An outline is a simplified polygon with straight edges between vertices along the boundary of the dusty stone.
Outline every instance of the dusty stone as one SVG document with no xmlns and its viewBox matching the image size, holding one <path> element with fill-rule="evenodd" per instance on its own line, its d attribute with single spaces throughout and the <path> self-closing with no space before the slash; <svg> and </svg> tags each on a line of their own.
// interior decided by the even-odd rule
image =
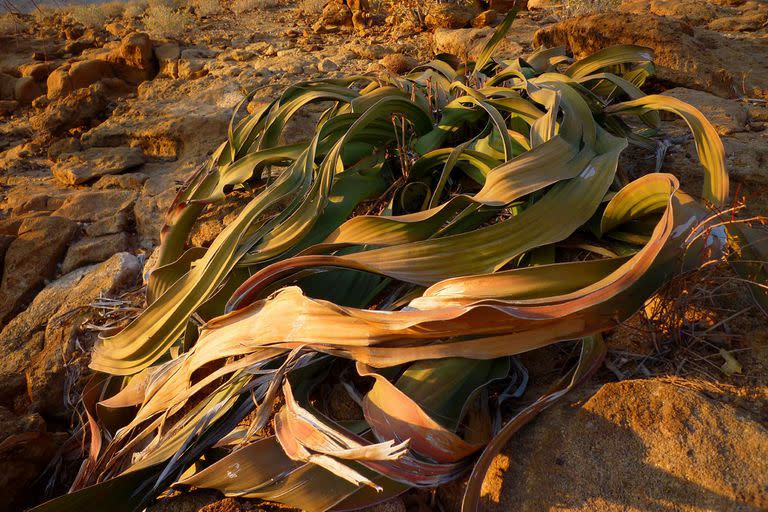
<svg viewBox="0 0 768 512">
<path fill-rule="evenodd" d="M 0 73 L 0 100 L 14 100 L 15 85 L 17 78 L 11 75 L 4 73 Z"/>
<path fill-rule="evenodd" d="M 5 255 L 10 244 L 16 239 L 15 235 L 0 234 L 0 278 L 2 278 L 2 270 L 4 262 Z"/>
<path fill-rule="evenodd" d="M 764 131 L 758 138 L 745 133 L 740 133 L 728 138 L 724 139 L 724 143 L 728 168 L 732 177 L 736 179 L 744 179 L 754 182 L 768 184 L 768 135 Z"/>
<path fill-rule="evenodd" d="M 399 53 L 393 53 L 386 56 L 380 60 L 380 64 L 384 66 L 389 71 L 396 74 L 401 74 L 409 71 L 418 65 L 418 61 L 412 57 Z"/>
<path fill-rule="evenodd" d="M 58 262 L 77 229 L 77 225 L 70 220 L 58 216 L 26 218 L 19 227 L 18 236 L 7 249 L 4 260 L 4 269 L 0 286 L 0 323 L 4 322 L 27 300 L 41 287 L 46 279 L 50 279 L 55 275 Z"/>
<path fill-rule="evenodd" d="M 64 47 L 64 51 L 66 54 L 70 54 L 74 56 L 79 56 L 86 50 L 98 46 L 98 41 L 94 38 L 93 34 L 84 34 L 83 36 L 73 41 L 68 42 Z"/>
<path fill-rule="evenodd" d="M 707 119 L 714 125 L 720 135 L 727 135 L 738 132 L 746 131 L 747 127 L 748 112 L 744 105 L 734 100 L 729 100 L 701 91 L 683 88 L 674 88 L 664 92 L 663 95 L 673 97 L 692 105 L 702 112 Z"/>
<path fill-rule="evenodd" d="M 118 175 L 107 175 L 100 178 L 93 186 L 94 189 L 119 189 L 140 190 L 149 177 L 149 176 L 143 173 L 135 172 Z"/>
<path fill-rule="evenodd" d="M 491 511 L 514 510 L 524 512 L 556 509 L 576 511 L 677 510 L 689 512 L 717 510 L 758 511 L 768 507 L 768 460 L 763 455 L 768 449 L 768 433 L 759 417 L 698 390 L 696 382 L 659 380 L 614 382 L 579 392 L 544 413 L 514 436 L 501 455 L 495 458 L 483 488 L 483 509 Z"/>
<path fill-rule="evenodd" d="M 509 11 L 513 9 L 523 10 L 528 9 L 528 4 L 530 0 L 490 0 L 489 5 L 490 8 L 498 11 L 499 12 L 505 12 Z"/>
<path fill-rule="evenodd" d="M 120 233 L 127 230 L 130 222 L 127 212 L 123 211 L 94 222 L 86 226 L 84 230 L 86 235 L 93 238 L 111 234 Z"/>
<path fill-rule="evenodd" d="M 734 16 L 726 16 L 713 19 L 707 26 L 708 29 L 723 32 L 751 32 L 759 30 L 765 23 L 767 18 L 766 13 L 755 12 Z"/>
<path fill-rule="evenodd" d="M 112 65 L 112 69 L 115 75 L 128 83 L 136 85 L 146 80 L 151 79 L 154 74 L 155 68 L 153 49 L 149 36 L 145 33 L 138 32 L 128 35 L 122 39 L 120 46 L 106 58 Z"/>
<path fill-rule="evenodd" d="M 554 8 L 562 5 L 562 0 L 527 0 L 527 9 L 532 10 L 545 10 Z"/>
<path fill-rule="evenodd" d="M 380 44 L 367 45 L 361 44 L 355 44 L 349 47 L 353 54 L 362 59 L 377 60 L 392 52 L 392 50 Z"/>
<path fill-rule="evenodd" d="M 494 9 L 490 9 L 480 13 L 473 19 L 471 23 L 472 27 L 479 28 L 493 25 L 496 21 L 498 17 L 498 12 Z"/>
<path fill-rule="evenodd" d="M 481 28 L 441 29 L 434 30 L 433 38 L 433 46 L 435 53 L 447 53 L 458 56 L 461 59 L 474 59 L 480 52 L 494 32 L 493 28 L 489 27 Z"/>
<path fill-rule="evenodd" d="M 81 89 L 65 97 L 54 100 L 46 107 L 44 111 L 30 118 L 30 122 L 33 128 L 47 133 L 54 134 L 74 128 L 86 125 L 103 113 L 108 105 L 108 101 L 104 93 L 104 87 L 100 84 L 94 84 L 87 88 Z"/>
<path fill-rule="evenodd" d="M 144 154 L 140 148 L 128 147 L 111 147 L 107 148 L 89 148 L 80 152 L 62 154 L 52 168 L 52 173 L 57 180 L 66 185 L 77 185 L 108 174 L 116 174 L 141 165 L 145 162 Z"/>
<path fill-rule="evenodd" d="M 547 46 L 567 45 L 578 59 L 615 44 L 632 44 L 649 47 L 654 50 L 657 75 L 661 79 L 690 88 L 704 90 L 724 97 L 747 96 L 763 98 L 768 96 L 768 52 L 761 41 L 735 39 L 667 17 L 616 12 L 596 14 L 555 24 L 539 30 L 534 37 L 534 46 Z"/>
<path fill-rule="evenodd" d="M 158 62 L 159 68 L 158 76 L 170 78 L 178 78 L 178 63 L 181 53 L 178 43 L 170 42 L 158 46 L 154 48 L 155 57 Z"/>
<path fill-rule="evenodd" d="M 477 10 L 468 6 L 452 4 L 433 4 L 424 19 L 424 23 L 431 29 L 457 29 L 467 27 L 476 15 Z"/>
<path fill-rule="evenodd" d="M 81 222 L 98 220 L 120 212 L 130 211 L 136 199 L 136 192 L 121 190 L 97 190 L 95 191 L 85 191 L 68 196 L 62 206 L 54 212 L 58 216 Z"/>
<path fill-rule="evenodd" d="M 43 63 L 31 63 L 25 64 L 19 67 L 18 70 L 22 77 L 31 77 L 40 82 L 44 82 L 50 74 L 55 68 L 54 64 L 50 62 L 45 62 Z"/>
<path fill-rule="evenodd" d="M 0 507 L 4 510 L 21 510 L 31 503 L 32 499 L 43 491 L 37 479 L 53 458 L 67 437 L 65 432 L 58 433 L 48 432 L 46 424 L 42 417 L 36 413 L 16 416 L 7 407 L 0 407 L 0 463 L 5 467 L 14 469 L 0 472 L 0 485 L 4 491 L 0 496 Z"/>
<path fill-rule="evenodd" d="M 97 263 L 105 260 L 114 254 L 124 251 L 128 248 L 128 238 L 127 234 L 122 232 L 93 237 L 84 238 L 70 245 L 65 258 L 62 264 L 62 272 L 67 273 L 75 269 L 91 263 Z"/>
<path fill-rule="evenodd" d="M 51 73 L 47 80 L 47 86 L 48 90 L 47 95 L 49 99 L 56 99 L 78 89 L 85 88 L 107 77 L 114 77 L 114 74 L 109 63 L 103 60 L 89 59 L 70 64 L 66 64 L 58 68 Z"/>
<path fill-rule="evenodd" d="M 11 114 L 17 110 L 19 106 L 18 102 L 14 100 L 0 100 L 0 116 L 7 116 Z"/>
<path fill-rule="evenodd" d="M 211 141 L 225 138 L 233 108 L 244 95 L 231 84 L 203 87 L 181 81 L 153 80 L 141 84 L 138 89 L 138 98 L 129 111 L 121 115 L 114 115 L 82 136 L 83 144 L 100 147 L 129 145 L 141 147 L 147 156 L 167 160 L 194 159 L 196 164 L 213 149 Z"/>
<path fill-rule="evenodd" d="M 323 58 L 317 65 L 318 70 L 322 72 L 329 72 L 338 70 L 339 68 L 338 64 L 329 58 Z"/>
<path fill-rule="evenodd" d="M 64 403 L 66 371 L 82 371 L 88 360 L 88 352 L 82 353 L 75 342 L 77 338 L 83 349 L 88 350 L 91 339 L 78 334 L 80 325 L 89 313 L 85 307 L 101 296 L 110 296 L 134 285 L 138 280 L 141 267 L 138 258 L 128 253 L 118 253 L 99 265 L 81 268 L 54 281 L 44 288 L 24 311 L 13 319 L 0 333 L 0 355 L 4 362 L 0 383 L 13 373 L 26 372 L 30 375 L 27 401 L 29 410 L 59 416 L 66 413 Z"/>
<path fill-rule="evenodd" d="M 694 0 L 645 0 L 641 1 L 629 2 L 621 6 L 621 10 L 628 12 L 642 13 L 649 12 L 656 15 L 679 18 L 693 25 L 699 25 L 706 24 L 722 14 L 722 9 L 712 3 L 706 1 Z"/>
<path fill-rule="evenodd" d="M 327 28 L 333 26 L 352 26 L 352 13 L 348 7 L 348 6 L 341 2 L 333 0 L 326 4 L 319 19 L 313 27 Z"/>
<path fill-rule="evenodd" d="M 73 153 L 81 151 L 82 147 L 78 139 L 71 137 L 66 137 L 54 141 L 49 147 L 47 154 L 48 158 L 53 162 L 57 161 L 60 155 L 67 153 Z"/>
<path fill-rule="evenodd" d="M 16 82 L 14 92 L 15 99 L 22 104 L 31 104 L 32 101 L 44 93 L 36 81 L 31 77 L 21 77 Z"/>
</svg>

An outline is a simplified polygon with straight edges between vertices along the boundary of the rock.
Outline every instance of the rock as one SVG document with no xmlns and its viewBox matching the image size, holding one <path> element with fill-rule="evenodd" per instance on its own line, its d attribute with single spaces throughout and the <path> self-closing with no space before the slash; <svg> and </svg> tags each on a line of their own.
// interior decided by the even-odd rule
<svg viewBox="0 0 768 512">
<path fill-rule="evenodd" d="M 393 53 L 386 56 L 380 60 L 381 65 L 391 72 L 397 74 L 405 73 L 411 70 L 418 65 L 418 61 L 414 58 L 400 53 Z"/>
<path fill-rule="evenodd" d="M 138 32 L 130 34 L 123 38 L 119 47 L 108 56 L 107 60 L 112 64 L 112 68 L 115 76 L 131 84 L 136 85 L 146 80 L 150 79 L 154 76 L 155 66 L 152 44 L 149 36 L 145 33 Z"/>
<path fill-rule="evenodd" d="M 642 15 L 618 12 L 595 14 L 561 22 L 539 30 L 534 37 L 534 46 L 552 47 L 562 45 L 569 47 L 578 59 L 609 46 L 620 44 L 632 44 L 649 47 L 654 50 L 657 76 L 662 80 L 690 88 L 703 90 L 725 97 L 745 96 L 763 98 L 768 96 L 768 48 L 758 40 L 728 38 L 718 33 L 670 18 L 646 14 Z"/>
<path fill-rule="evenodd" d="M 22 104 L 31 104 L 32 101 L 44 93 L 33 77 L 21 77 L 16 82 L 14 92 L 15 99 Z"/>
<path fill-rule="evenodd" d="M 141 165 L 145 162 L 144 154 L 140 148 L 130 147 L 111 147 L 107 148 L 90 148 L 80 152 L 62 154 L 51 169 L 54 176 L 61 183 L 67 185 L 77 185 L 108 174 L 117 174 Z"/>
<path fill-rule="evenodd" d="M 335 0 L 330 0 L 325 6 L 319 19 L 313 27 L 317 26 L 323 28 L 343 26 L 352 26 L 352 13 L 343 1 Z"/>
<path fill-rule="evenodd" d="M 706 1 L 696 0 L 646 0 L 648 1 L 632 2 L 621 6 L 621 10 L 628 12 L 645 13 L 649 12 L 656 15 L 680 18 L 693 25 L 699 25 L 706 24 L 722 14 L 722 9 L 715 5 Z"/>
<path fill-rule="evenodd" d="M 128 253 L 118 253 L 99 265 L 81 268 L 62 277 L 46 286 L 35 298 L 26 310 L 14 318 L 0 333 L 0 355 L 4 362 L 0 383 L 16 373 L 27 373 L 29 386 L 24 392 L 23 400 L 27 405 L 25 409 L 58 417 L 66 417 L 67 411 L 65 403 L 66 377 L 68 372 L 76 374 L 84 369 L 89 359 L 88 349 L 93 337 L 80 332 L 80 326 L 89 317 L 87 307 L 97 299 L 104 296 L 108 297 L 134 286 L 139 280 L 141 267 L 138 258 Z"/>
<path fill-rule="evenodd" d="M 714 125 L 720 135 L 727 135 L 747 130 L 748 111 L 744 105 L 734 100 L 729 100 L 701 91 L 684 88 L 674 88 L 664 92 L 663 95 L 673 97 L 692 105 L 702 112 L 707 119 Z"/>
<path fill-rule="evenodd" d="M 496 21 L 498 17 L 498 12 L 494 9 L 489 9 L 478 14 L 472 21 L 471 25 L 476 28 L 480 28 L 493 25 Z"/>
<path fill-rule="evenodd" d="M 209 60 L 188 54 L 184 55 L 187 50 L 183 50 L 177 64 L 178 74 L 178 78 L 188 80 L 192 80 L 200 78 L 208 74 L 208 70 L 205 68 Z"/>
<path fill-rule="evenodd" d="M 15 85 L 17 78 L 5 73 L 0 73 L 0 100 L 15 100 L 15 95 L 14 93 L 15 89 Z"/>
<path fill-rule="evenodd" d="M 105 111 L 108 103 L 102 84 L 94 84 L 87 88 L 78 90 L 71 94 L 54 100 L 46 107 L 44 111 L 30 118 L 31 126 L 37 130 L 50 134 L 55 134 L 67 130 L 87 125 Z"/>
<path fill-rule="evenodd" d="M 5 255 L 10 244 L 16 239 L 16 235 L 0 234 L 0 278 L 2 278 L 2 272 L 4 261 Z"/>
<path fill-rule="evenodd" d="M 490 0 L 489 5 L 490 8 L 499 12 L 507 12 L 514 9 L 523 10 L 528 9 L 528 5 L 531 0 Z"/>
<path fill-rule="evenodd" d="M 527 512 L 556 509 L 574 511 L 678 510 L 690 512 L 721 510 L 758 511 L 768 508 L 768 458 L 768 432 L 760 415 L 729 404 L 736 396 L 711 392 L 714 383 L 703 385 L 698 381 L 654 379 L 613 383 L 576 392 L 535 419 L 514 436 L 501 455 L 496 457 L 483 487 L 483 509 L 491 511 L 513 510 Z"/>
<path fill-rule="evenodd" d="M 64 47 L 64 51 L 66 54 L 70 54 L 74 56 L 78 56 L 88 49 L 95 48 L 99 44 L 92 34 L 84 34 L 83 36 L 73 41 L 68 42 Z"/>
<path fill-rule="evenodd" d="M 62 264 L 62 272 L 66 273 L 90 263 L 97 263 L 105 260 L 114 254 L 125 251 L 128 247 L 129 243 L 127 234 L 122 232 L 93 237 L 86 237 L 70 245 L 65 258 Z"/>
<path fill-rule="evenodd" d="M 468 26 L 478 12 L 475 9 L 462 4 L 450 3 L 439 3 L 432 5 L 424 19 L 424 22 L 428 28 L 432 30 L 441 28 L 446 29 L 458 29 Z"/>
<path fill-rule="evenodd" d="M 338 64 L 329 58 L 323 58 L 317 65 L 318 70 L 322 72 L 326 72 L 337 71 L 339 68 Z"/>
<path fill-rule="evenodd" d="M 122 211 L 87 225 L 84 230 L 86 235 L 93 238 L 116 233 L 121 233 L 127 230 L 129 226 L 129 218 L 127 212 Z"/>
<path fill-rule="evenodd" d="M 378 44 L 366 45 L 368 44 L 355 44 L 350 47 L 351 52 L 358 57 L 362 59 L 373 60 L 378 60 L 382 58 L 386 55 L 393 52 L 392 50 L 382 45 Z"/>
<path fill-rule="evenodd" d="M 19 106 L 18 102 L 14 100 L 0 100 L 0 116 L 7 116 L 11 114 L 16 111 Z"/>
<path fill-rule="evenodd" d="M 42 485 L 38 478 L 54 457 L 68 436 L 65 432 L 57 433 L 48 432 L 45 421 L 38 413 L 16 416 L 7 407 L 0 407 L 0 463 L 5 467 L 14 469 L 0 472 L 0 486 L 4 491 L 0 496 L 0 507 L 4 510 L 24 510 L 43 492 Z"/>
<path fill-rule="evenodd" d="M 170 42 L 158 46 L 154 48 L 155 57 L 158 62 L 159 68 L 158 76 L 169 78 L 178 78 L 178 63 L 181 53 L 178 43 Z"/>
<path fill-rule="evenodd" d="M 131 209 L 136 198 L 136 194 L 132 191 L 116 190 L 98 190 L 96 191 L 82 191 L 68 196 L 63 203 L 54 213 L 59 216 L 80 222 L 95 221 L 122 212 L 126 212 Z"/>
<path fill-rule="evenodd" d="M 50 74 L 55 68 L 54 64 L 50 62 L 44 62 L 42 63 L 31 63 L 25 64 L 19 67 L 18 70 L 22 77 L 31 77 L 39 82 L 44 82 Z"/>
<path fill-rule="evenodd" d="M 118 175 L 107 175 L 100 178 L 93 186 L 94 189 L 119 189 L 140 190 L 149 177 L 147 174 L 137 172 Z"/>
<path fill-rule="evenodd" d="M 3 275 L 0 284 L 0 324 L 8 320 L 11 315 L 42 286 L 46 279 L 50 279 L 55 275 L 58 262 L 77 230 L 77 224 L 59 216 L 45 216 L 26 219 L 20 225 L 17 238 L 12 241 L 5 254 Z"/>
<path fill-rule="evenodd" d="M 731 177 L 735 180 L 744 180 L 755 183 L 768 184 L 768 148 L 768 134 L 764 131 L 758 135 L 747 133 L 738 133 L 730 137 L 724 138 L 723 142 L 725 147 L 727 168 Z M 690 152 L 693 143 L 689 143 L 687 154 L 695 154 Z"/>
<path fill-rule="evenodd" d="M 532 10 L 546 10 L 555 8 L 561 6 L 564 2 L 561 0 L 527 0 L 527 9 Z"/>
<path fill-rule="evenodd" d="M 186 159 L 195 160 L 195 166 L 213 149 L 213 141 L 224 140 L 234 107 L 244 96 L 230 80 L 213 86 L 210 82 L 202 86 L 195 83 L 167 80 L 152 80 L 141 84 L 138 89 L 138 98 L 125 113 L 114 115 L 82 136 L 84 145 L 103 147 L 132 145 L 141 147 L 148 157 L 166 160 Z"/>
<path fill-rule="evenodd" d="M 713 19 L 707 26 L 708 29 L 721 32 L 751 32 L 759 30 L 765 24 L 767 17 L 765 13 L 754 12 L 756 13 L 743 14 L 738 16 L 724 16 Z"/>
<path fill-rule="evenodd" d="M 435 53 L 447 53 L 458 56 L 461 59 L 472 59 L 477 56 L 493 33 L 492 27 L 484 27 L 482 28 L 448 29 L 436 29 L 433 35 L 433 45 Z"/>
<path fill-rule="evenodd" d="M 78 139 L 71 137 L 65 137 L 57 140 L 50 144 L 47 154 L 48 158 L 54 163 L 58 160 L 60 155 L 67 153 L 75 153 L 81 151 L 82 147 Z"/>
<path fill-rule="evenodd" d="M 89 59 L 69 64 L 65 64 L 52 72 L 47 79 L 47 86 L 48 90 L 47 95 L 49 99 L 55 99 L 63 96 L 75 90 L 87 87 L 98 82 L 104 78 L 114 77 L 114 73 L 110 64 L 103 60 L 93 59 Z"/>
</svg>

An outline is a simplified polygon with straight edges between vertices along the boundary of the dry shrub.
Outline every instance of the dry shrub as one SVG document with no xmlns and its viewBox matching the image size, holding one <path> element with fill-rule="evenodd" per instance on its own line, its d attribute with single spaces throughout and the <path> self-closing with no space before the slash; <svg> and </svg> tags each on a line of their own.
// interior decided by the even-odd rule
<svg viewBox="0 0 768 512">
<path fill-rule="evenodd" d="M 301 0 L 300 5 L 301 10 L 306 14 L 319 14 L 322 12 L 325 5 L 327 3 L 326 0 Z"/>
<path fill-rule="evenodd" d="M 90 7 L 99 9 L 106 17 L 111 19 L 116 18 L 122 17 L 126 6 L 126 4 L 122 2 L 110 2 L 106 3 L 100 4 L 95 5 L 90 3 Z"/>
<path fill-rule="evenodd" d="M 15 35 L 26 31 L 27 27 L 25 23 L 20 18 L 13 14 L 8 13 L 0 15 L 0 35 Z"/>
<path fill-rule="evenodd" d="M 195 13 L 199 16 L 207 16 L 218 13 L 222 11 L 222 7 L 218 0 L 193 0 L 191 5 L 195 8 Z"/>
<path fill-rule="evenodd" d="M 272 8 L 280 5 L 280 0 L 234 0 L 231 4 L 231 8 L 234 13 L 241 14 L 250 11 L 259 9 Z"/>
<path fill-rule="evenodd" d="M 143 16 L 147 9 L 148 5 L 145 1 L 136 1 L 125 4 L 125 8 L 123 13 L 123 17 L 127 19 L 134 19 Z"/>
<path fill-rule="evenodd" d="M 93 28 L 103 26 L 109 19 L 106 12 L 92 5 L 87 5 L 77 4 L 65 7 L 64 9 L 68 16 L 75 22 L 87 27 Z"/>
<path fill-rule="evenodd" d="M 150 5 L 147 10 L 142 20 L 145 28 L 150 34 L 157 37 L 172 38 L 178 38 L 185 34 L 194 21 L 193 17 L 188 13 L 184 11 L 175 10 L 171 7 L 163 5 Z"/>
<path fill-rule="evenodd" d="M 734 254 L 726 254 L 721 258 L 690 272 L 675 277 L 645 303 L 645 307 L 618 327 L 609 336 L 610 354 L 605 365 L 620 379 L 666 375 L 700 378 L 716 381 L 730 380 L 735 383 L 748 384 L 755 378 L 765 374 L 766 355 L 760 355 L 761 351 L 768 354 L 768 332 L 765 315 L 751 293 L 748 282 L 733 269 Z"/>
<path fill-rule="evenodd" d="M 38 4 L 30 13 L 37 24 L 46 24 L 52 21 L 59 12 L 59 10 L 49 5 Z"/>
</svg>

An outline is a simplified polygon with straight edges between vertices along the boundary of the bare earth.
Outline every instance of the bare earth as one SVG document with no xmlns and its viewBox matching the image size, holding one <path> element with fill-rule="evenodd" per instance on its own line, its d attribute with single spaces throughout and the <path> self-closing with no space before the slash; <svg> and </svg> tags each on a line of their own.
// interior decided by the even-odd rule
<svg viewBox="0 0 768 512">
<path fill-rule="evenodd" d="M 443 51 L 471 58 L 481 48 L 502 16 L 462 7 L 440 7 L 421 27 L 378 11 L 352 11 L 334 0 L 321 12 L 308 13 L 293 5 L 195 18 L 195 28 L 176 40 L 147 35 L 139 18 L 118 18 L 99 28 L 85 28 L 58 16 L 41 21 L 25 16 L 25 31 L 0 34 L 0 487 L 0 510 L 20 510 L 65 491 L 82 457 L 78 440 L 71 437 L 80 420 L 73 412 L 87 374 L 88 350 L 101 330 L 120 324 L 130 306 L 142 307 L 142 278 L 152 267 L 163 218 L 179 187 L 226 137 L 229 120 L 248 91 L 260 88 L 243 109 L 251 112 L 296 81 L 366 73 L 401 73 Z M 588 384 L 526 426 L 495 461 L 484 488 L 484 509 L 496 511 L 768 511 L 768 337 L 764 319 L 744 287 L 734 282 L 711 294 L 713 280 L 729 275 L 725 268 L 694 283 L 673 283 L 660 300 L 680 299 L 674 327 L 652 306 L 607 336 L 611 350 L 605 367 Z M 765 214 L 768 208 L 768 4 L 760 0 L 625 0 L 618 10 L 563 20 L 555 1 L 529 0 L 500 50 L 503 57 L 521 57 L 537 46 L 566 45 L 576 58 L 614 44 L 638 44 L 655 49 L 658 76 L 650 88 L 685 100 L 703 111 L 724 139 L 735 202 L 745 200 L 748 213 Z M 696 191 L 699 175 L 693 143 L 684 124 L 665 122 L 663 138 L 670 143 L 661 167 L 682 177 L 687 189 Z M 508 415 L 533 400 L 574 355 L 568 344 L 524 356 L 533 381 L 523 400 L 509 406 Z M 159 500 L 150 511 L 224 512 L 261 509 L 260 503 L 201 492 Z M 432 492 L 414 491 L 378 507 L 376 511 L 459 510 L 462 482 Z M 194 244 L 209 245 L 247 198 L 236 197 L 207 211 L 193 235 Z M 654 168 L 656 155 L 638 152 L 624 158 L 620 170 L 630 175 Z M 298 140 L 312 124 L 297 120 L 293 132 Z M 525 1 L 490 1 L 500 11 Z"/>
</svg>

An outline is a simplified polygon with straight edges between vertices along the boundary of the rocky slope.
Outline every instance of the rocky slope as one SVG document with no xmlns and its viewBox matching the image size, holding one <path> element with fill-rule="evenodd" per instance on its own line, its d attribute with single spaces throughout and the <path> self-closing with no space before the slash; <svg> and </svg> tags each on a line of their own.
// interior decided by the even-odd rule
<svg viewBox="0 0 768 512">
<path fill-rule="evenodd" d="M 119 327 L 141 303 L 142 274 L 149 270 L 167 207 L 183 183 L 226 136 L 228 123 L 248 91 L 259 89 L 243 108 L 252 112 L 291 82 L 359 73 L 402 73 L 439 51 L 472 58 L 492 34 L 498 11 L 525 6 L 521 0 L 490 0 L 491 11 L 438 3 L 423 20 L 369 10 L 359 2 L 330 1 L 321 12 L 308 13 L 293 5 L 248 12 L 236 17 L 227 12 L 198 18 L 194 32 L 175 40 L 148 36 L 138 18 L 117 18 L 100 28 L 86 28 L 58 14 L 41 22 L 29 16 L 25 33 L 0 34 L 0 285 L 0 461 L 1 508 L 14 511 L 39 499 L 49 482 L 65 482 L 80 453 L 73 440 L 73 408 L 87 372 L 88 350 L 98 333 Z M 768 453 L 768 363 L 768 341 L 763 327 L 738 324 L 723 349 L 745 350 L 743 375 L 728 376 L 716 369 L 696 381 L 653 379 L 602 384 L 626 375 L 607 371 L 590 387 L 554 408 L 530 426 L 500 456 L 486 486 L 486 507 L 495 510 L 758 510 L 768 508 L 768 467 L 760 453 Z M 649 46 L 656 52 L 658 80 L 651 86 L 696 105 L 711 119 L 723 137 L 736 192 L 754 212 L 765 213 L 768 182 L 768 3 L 752 0 L 628 0 L 616 11 L 560 21 L 561 9 L 534 9 L 548 2 L 528 1 L 501 49 L 502 55 L 513 59 L 538 46 L 565 45 L 577 57 L 617 43 Z M 693 183 L 698 179 L 693 142 L 680 124 L 667 123 L 665 167 Z M 259 505 L 205 494 L 162 501 L 153 510 L 251 510 Z M 415 493 L 386 504 L 387 510 L 421 509 L 456 510 L 459 485 L 439 491 L 436 501 Z M 209 244 L 239 206 L 236 200 L 208 211 L 193 235 L 194 244 Z M 653 155 L 622 163 L 628 173 L 654 166 Z M 627 348 L 619 335 L 612 337 L 614 350 Z M 300 119 L 293 130 L 297 138 L 304 134 Z"/>
</svg>

